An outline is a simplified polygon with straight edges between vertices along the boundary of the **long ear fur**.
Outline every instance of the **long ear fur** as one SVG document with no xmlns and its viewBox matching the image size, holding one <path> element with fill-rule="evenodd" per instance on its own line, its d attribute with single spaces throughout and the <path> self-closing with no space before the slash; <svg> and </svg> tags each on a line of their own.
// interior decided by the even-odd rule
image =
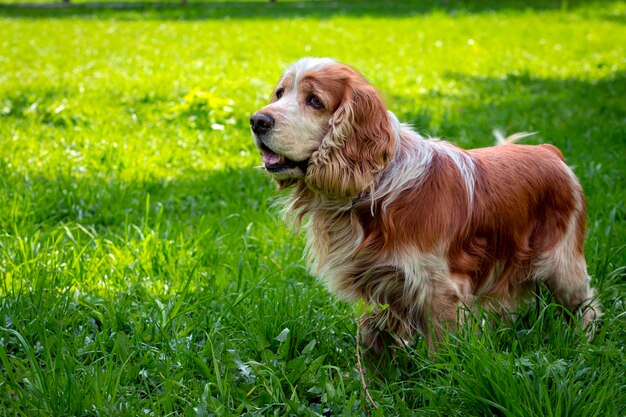
<svg viewBox="0 0 626 417">
<path fill-rule="evenodd" d="M 385 105 L 376 90 L 364 80 L 354 77 L 349 79 L 343 99 L 330 121 L 330 130 L 323 140 L 319 148 L 312 156 L 307 172 L 306 181 L 309 187 L 331 198 L 342 199 L 351 199 L 371 188 L 374 184 L 377 174 L 385 167 L 395 151 L 395 137 Z"/>
</svg>

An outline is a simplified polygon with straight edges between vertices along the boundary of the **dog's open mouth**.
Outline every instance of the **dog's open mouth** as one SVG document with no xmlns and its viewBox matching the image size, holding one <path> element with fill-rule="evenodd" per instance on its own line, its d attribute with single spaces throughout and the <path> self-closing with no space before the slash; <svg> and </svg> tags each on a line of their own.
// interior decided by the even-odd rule
<svg viewBox="0 0 626 417">
<path fill-rule="evenodd" d="M 261 143 L 260 148 L 262 155 L 262 160 L 266 170 L 270 172 L 279 172 L 291 169 L 300 168 L 305 173 L 309 160 L 299 161 L 294 161 L 269 149 L 265 144 Z"/>
</svg>

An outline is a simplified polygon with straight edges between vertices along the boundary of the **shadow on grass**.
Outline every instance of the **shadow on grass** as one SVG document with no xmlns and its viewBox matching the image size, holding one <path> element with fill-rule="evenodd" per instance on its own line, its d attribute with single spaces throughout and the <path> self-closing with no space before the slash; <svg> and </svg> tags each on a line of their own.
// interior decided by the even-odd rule
<svg viewBox="0 0 626 417">
<path fill-rule="evenodd" d="M 362 17 L 366 16 L 387 17 L 401 17 L 424 14 L 439 11 L 453 15 L 458 14 L 529 10 L 557 10 L 589 4 L 583 0 L 535 0 L 531 1 L 515 0 L 504 0 L 496 2 L 485 0 L 407 0 L 395 2 L 324 1 L 294 2 L 193 2 L 184 5 L 177 2 L 104 2 L 64 4 L 57 1 L 48 3 L 20 3 L 0 4 L 0 17 L 9 18 L 28 18 L 35 19 L 85 17 L 90 18 L 136 20 L 148 19 L 167 20 L 240 19 L 269 19 L 314 18 L 321 19 L 339 16 Z"/>
<path fill-rule="evenodd" d="M 506 134 L 522 131 L 538 132 L 536 137 L 527 139 L 530 143 L 540 141 L 551 142 L 562 148 L 565 154 L 575 159 L 595 158 L 599 160 L 614 159 L 615 167 L 621 169 L 621 181 L 624 175 L 623 164 L 626 151 L 626 103 L 621 97 L 626 88 L 626 73 L 620 72 L 601 80 L 589 80 L 535 77 L 525 72 L 510 73 L 501 78 L 474 76 L 453 72 L 444 74 L 444 79 L 453 80 L 461 91 L 459 95 L 447 96 L 444 91 L 431 91 L 419 97 L 388 95 L 388 105 L 393 112 L 397 106 L 406 110 L 397 114 L 400 119 L 414 125 L 420 132 L 451 139 L 466 148 L 491 145 L 495 142 L 491 131 L 496 127 Z M 433 122 L 431 115 L 423 109 L 443 100 L 446 110 L 440 121 Z"/>
<path fill-rule="evenodd" d="M 535 77 L 526 72 L 508 74 L 502 78 L 471 76 L 459 73 L 447 73 L 444 77 L 461 84 L 466 92 L 450 110 L 441 127 L 445 134 L 452 136 L 463 136 L 466 132 L 460 131 L 459 127 L 468 123 L 470 127 L 479 123 L 485 127 L 506 129 L 509 133 L 520 130 L 536 131 L 547 140 L 556 141 L 565 148 L 564 152 L 575 152 L 577 146 L 589 146 L 603 144 L 608 146 L 589 150 L 600 158 L 617 150 L 619 155 L 624 155 L 619 149 L 624 149 L 625 143 L 618 138 L 626 132 L 626 103 L 622 98 L 622 92 L 626 87 L 626 73 L 620 72 L 610 77 L 598 80 L 589 80 Z M 459 123 L 454 120 L 467 117 L 469 122 Z"/>
<path fill-rule="evenodd" d="M 58 173 L 50 176 L 21 176 L 8 174 L 6 167 L 0 167 L 3 178 L 0 184 L 4 214 L 0 220 L 0 230 L 30 233 L 34 229 L 46 231 L 60 226 L 77 224 L 103 232 L 117 233 L 131 225 L 144 225 L 148 222 L 178 228 L 224 227 L 233 223 L 233 218 L 238 218 L 241 224 L 266 215 L 273 186 L 263 172 L 252 168 L 230 168 L 212 171 L 203 171 L 188 175 L 183 178 L 125 180 L 112 173 L 105 177 L 86 177 L 79 174 Z"/>
</svg>

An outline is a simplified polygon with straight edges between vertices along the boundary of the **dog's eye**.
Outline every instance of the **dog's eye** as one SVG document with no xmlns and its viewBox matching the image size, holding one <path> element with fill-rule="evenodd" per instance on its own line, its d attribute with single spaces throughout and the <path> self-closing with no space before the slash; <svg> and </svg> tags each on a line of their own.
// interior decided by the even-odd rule
<svg viewBox="0 0 626 417">
<path fill-rule="evenodd" d="M 322 109 L 325 107 L 324 106 L 320 98 L 315 95 L 311 94 L 307 99 L 307 105 L 308 105 L 316 109 Z"/>
<path fill-rule="evenodd" d="M 278 88 L 280 89 L 276 90 L 276 95 L 277 99 L 279 99 L 283 96 L 284 92 L 284 89 L 282 88 Z"/>
</svg>

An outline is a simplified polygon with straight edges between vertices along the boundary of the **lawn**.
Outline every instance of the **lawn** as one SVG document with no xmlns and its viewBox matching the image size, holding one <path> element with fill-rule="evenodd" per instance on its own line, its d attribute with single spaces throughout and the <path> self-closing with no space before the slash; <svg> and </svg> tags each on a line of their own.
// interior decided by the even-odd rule
<svg viewBox="0 0 626 417">
<path fill-rule="evenodd" d="M 299 416 L 424 415 L 447 416 L 625 416 L 626 410 L 626 2 L 508 1 L 492 9 L 487 1 L 406 1 L 387 8 L 381 3 L 252 4 L 109 8 L 76 7 L 50 10 L 0 5 L 0 416 L 165 416 Z M 537 131 L 526 143 L 551 142 L 560 148 L 582 183 L 588 203 L 587 266 L 606 313 L 591 344 L 543 289 L 517 318 L 480 331 L 478 318 L 431 355 L 421 339 L 381 361 L 366 360 L 368 389 L 377 408 L 366 400 L 355 358 L 355 322 L 363 307 L 336 301 L 308 272 L 302 256 L 305 239 L 285 226 L 273 204 L 277 195 L 271 180 L 255 167 L 261 162 L 249 132 L 248 117 L 267 100 L 284 67 L 302 56 L 331 56 L 360 70 L 381 92 L 390 110 L 424 134 L 443 137 L 465 148 L 492 145 L 494 127 L 506 132 Z"/>
</svg>

